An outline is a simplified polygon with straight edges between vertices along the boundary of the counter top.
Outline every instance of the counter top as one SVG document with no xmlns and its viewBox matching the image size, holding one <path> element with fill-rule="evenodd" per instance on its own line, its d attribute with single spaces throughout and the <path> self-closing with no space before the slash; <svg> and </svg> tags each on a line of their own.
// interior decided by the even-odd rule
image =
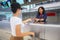
<svg viewBox="0 0 60 40">
<path fill-rule="evenodd" d="M 36 26 L 40 26 L 51 27 L 60 27 L 60 25 L 56 24 L 41 24 L 33 23 L 29 23 L 29 25 Z"/>
</svg>

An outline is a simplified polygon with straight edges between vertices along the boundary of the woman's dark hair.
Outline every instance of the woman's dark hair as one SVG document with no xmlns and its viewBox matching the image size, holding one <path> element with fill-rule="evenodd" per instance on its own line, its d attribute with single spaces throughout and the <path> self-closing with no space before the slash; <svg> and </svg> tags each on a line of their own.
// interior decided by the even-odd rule
<svg viewBox="0 0 60 40">
<path fill-rule="evenodd" d="M 16 13 L 17 9 L 21 9 L 21 5 L 18 3 L 12 3 L 11 5 L 11 9 L 13 13 Z"/>
<path fill-rule="evenodd" d="M 38 10 L 38 15 L 40 15 L 40 11 L 39 13 L 40 8 L 43 9 L 43 13 L 44 15 L 45 11 L 44 7 L 39 7 Z"/>
</svg>

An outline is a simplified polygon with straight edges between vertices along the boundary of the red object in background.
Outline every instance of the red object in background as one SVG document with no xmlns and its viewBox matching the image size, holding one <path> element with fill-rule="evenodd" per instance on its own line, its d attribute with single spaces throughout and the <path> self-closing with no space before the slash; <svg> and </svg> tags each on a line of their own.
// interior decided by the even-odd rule
<svg viewBox="0 0 60 40">
<path fill-rule="evenodd" d="M 54 12 L 49 12 L 48 11 L 47 16 L 56 16 L 56 13 Z"/>
</svg>

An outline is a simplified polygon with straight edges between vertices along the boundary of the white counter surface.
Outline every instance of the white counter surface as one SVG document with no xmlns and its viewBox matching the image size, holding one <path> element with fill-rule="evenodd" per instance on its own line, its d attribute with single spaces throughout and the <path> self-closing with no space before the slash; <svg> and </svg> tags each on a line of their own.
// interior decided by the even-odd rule
<svg viewBox="0 0 60 40">
<path fill-rule="evenodd" d="M 29 23 L 29 25 L 35 26 L 39 26 L 50 27 L 60 27 L 60 25 L 56 24 L 41 24 L 33 23 Z"/>
</svg>

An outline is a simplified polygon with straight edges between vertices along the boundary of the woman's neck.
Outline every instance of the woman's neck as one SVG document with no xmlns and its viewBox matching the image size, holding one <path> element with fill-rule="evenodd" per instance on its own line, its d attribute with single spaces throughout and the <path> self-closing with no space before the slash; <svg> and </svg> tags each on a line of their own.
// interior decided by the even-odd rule
<svg viewBox="0 0 60 40">
<path fill-rule="evenodd" d="M 42 15 L 41 13 L 40 15 Z"/>
<path fill-rule="evenodd" d="M 41 15 L 44 13 L 40 12 L 40 16 Z"/>
<path fill-rule="evenodd" d="M 18 17 L 18 16 L 15 12 L 15 14 L 12 15 Z"/>
</svg>

